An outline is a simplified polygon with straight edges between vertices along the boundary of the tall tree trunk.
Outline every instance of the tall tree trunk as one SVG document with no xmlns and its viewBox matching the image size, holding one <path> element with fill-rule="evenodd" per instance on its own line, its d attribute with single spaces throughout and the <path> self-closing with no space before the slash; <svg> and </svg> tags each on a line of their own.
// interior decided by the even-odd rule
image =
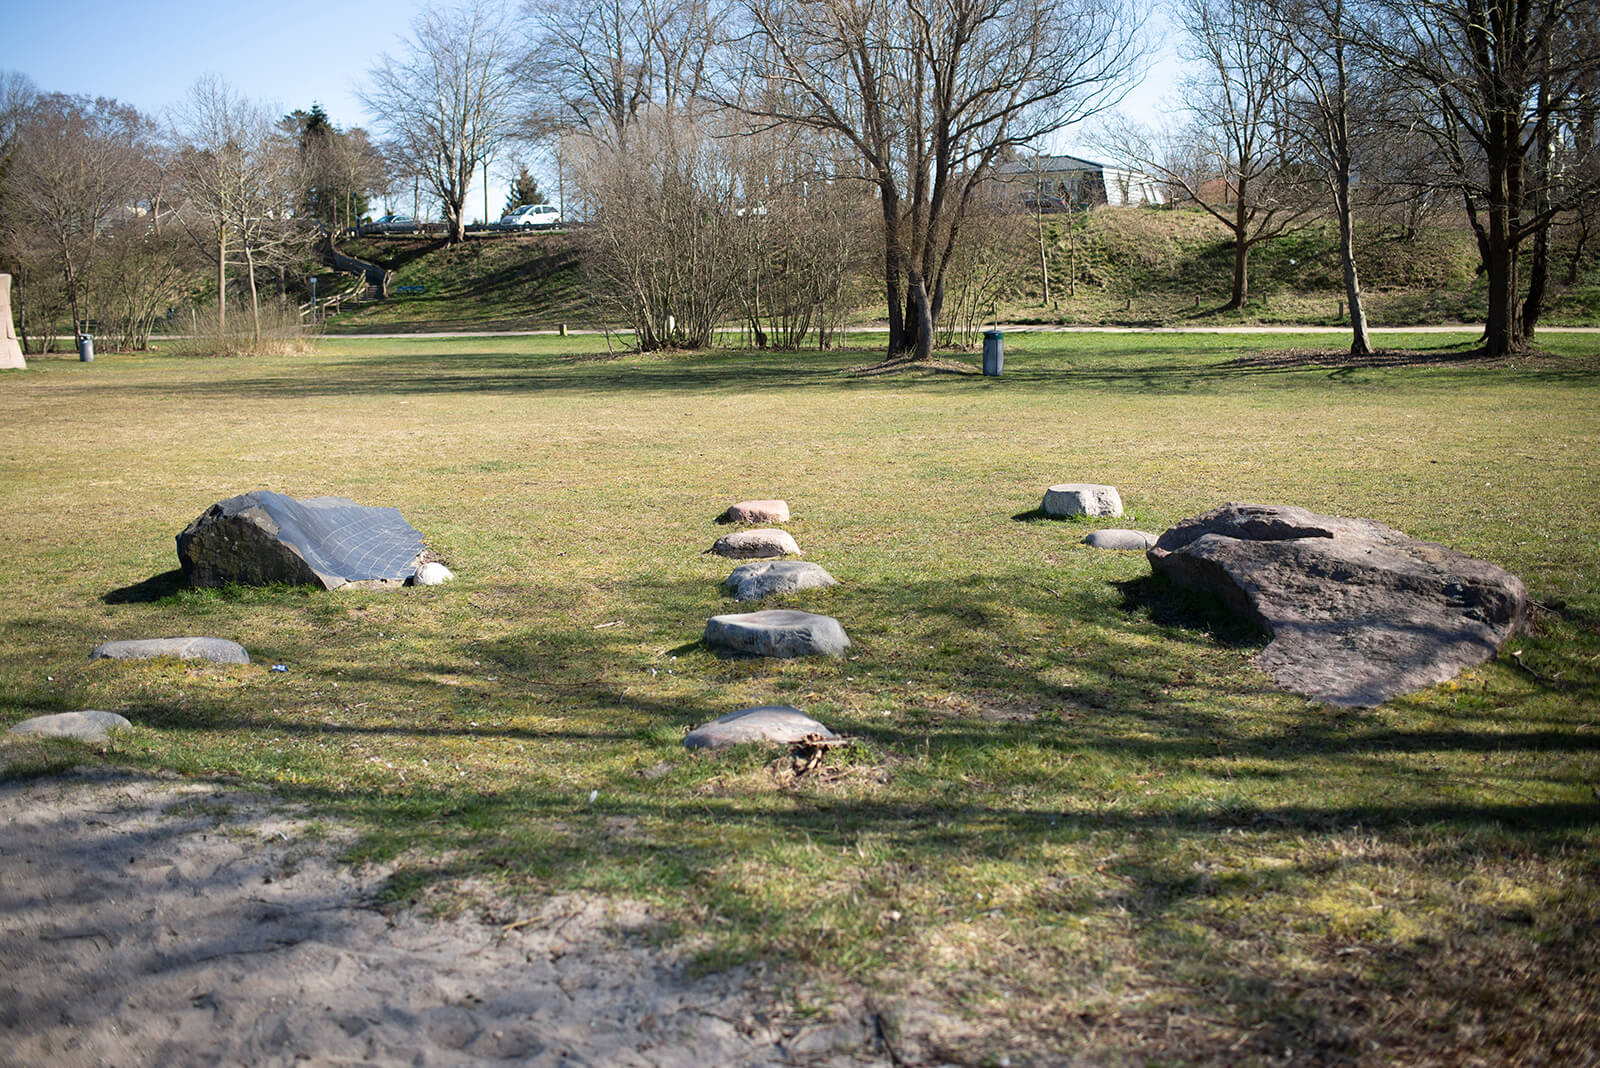
<svg viewBox="0 0 1600 1068">
<path fill-rule="evenodd" d="M 218 304 L 218 334 L 219 346 L 225 343 L 226 331 L 226 267 L 227 233 L 225 228 L 218 230 L 218 265 L 217 282 Z"/>
<path fill-rule="evenodd" d="M 1047 309 L 1050 304 L 1050 283 L 1045 235 L 1043 225 L 1042 201 L 1038 206 L 1036 212 L 1036 227 L 1041 273 L 1042 292 L 1043 304 Z"/>
<path fill-rule="evenodd" d="M 258 350 L 261 338 L 258 294 L 253 255 L 253 250 L 247 241 L 244 248 L 246 259 L 251 303 L 253 342 Z"/>
<path fill-rule="evenodd" d="M 1232 228 L 1234 235 L 1234 261 L 1231 296 L 1227 307 L 1231 309 L 1243 309 L 1248 298 L 1248 266 L 1249 244 L 1247 236 L 1249 221 L 1244 184 L 1241 180 L 1237 195 Z"/>
<path fill-rule="evenodd" d="M 884 251 L 885 290 L 889 322 L 888 357 L 892 359 L 902 354 L 907 349 L 906 322 L 903 312 L 901 283 L 903 276 L 900 246 L 898 197 L 891 190 L 883 190 L 881 198 L 884 226 Z"/>
<path fill-rule="evenodd" d="M 1339 250 L 1347 301 L 1350 311 L 1352 338 L 1350 352 L 1352 356 L 1369 355 L 1372 351 L 1355 258 L 1353 234 L 1354 224 L 1347 185 L 1338 197 L 1339 231 Z M 1348 173 L 1344 177 L 1347 183 Z"/>
<path fill-rule="evenodd" d="M 908 287 L 912 296 L 915 318 L 915 336 L 910 339 L 914 347 L 911 353 L 913 360 L 924 361 L 931 358 L 934 335 L 930 301 L 924 280 L 918 272 L 912 272 L 908 280 Z"/>
</svg>

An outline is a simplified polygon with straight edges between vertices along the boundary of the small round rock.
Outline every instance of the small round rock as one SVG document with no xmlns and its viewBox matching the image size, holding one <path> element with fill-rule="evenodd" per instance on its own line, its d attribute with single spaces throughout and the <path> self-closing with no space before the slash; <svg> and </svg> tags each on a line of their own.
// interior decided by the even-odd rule
<svg viewBox="0 0 1600 1068">
<path fill-rule="evenodd" d="M 791 706 L 765 705 L 743 709 L 729 714 L 695 728 L 683 740 L 684 746 L 691 749 L 720 749 L 739 744 L 764 742 L 785 745 L 797 743 L 812 735 L 830 738 L 836 737 L 827 727 Z"/>
<path fill-rule="evenodd" d="M 725 557 L 740 559 L 775 558 L 791 555 L 798 556 L 802 554 L 792 535 L 782 530 L 766 528 L 759 528 L 734 532 L 719 538 L 709 551 Z"/>
<path fill-rule="evenodd" d="M 93 743 L 106 742 L 109 731 L 129 728 L 133 725 L 124 717 L 118 714 L 99 710 L 86 710 L 46 715 L 27 719 L 11 727 L 9 733 L 17 735 L 64 738 Z"/>
<path fill-rule="evenodd" d="M 1157 535 L 1144 531 L 1125 529 L 1101 529 L 1093 531 L 1082 540 L 1084 544 L 1098 549 L 1113 550 L 1145 551 L 1154 546 L 1158 539 Z"/>
<path fill-rule="evenodd" d="M 842 656 L 850 641 L 838 620 L 833 617 L 794 610 L 775 609 L 749 613 L 717 615 L 708 620 L 703 637 L 704 644 L 717 651 L 733 655 L 791 658 L 815 655 Z"/>
<path fill-rule="evenodd" d="M 189 660 L 201 660 L 217 663 L 247 664 L 251 661 L 246 650 L 236 642 L 214 637 L 175 637 L 170 638 L 121 640 L 102 643 L 91 652 L 91 659 L 140 660 L 168 656 Z"/>
<path fill-rule="evenodd" d="M 790 521 L 790 512 L 786 501 L 773 499 L 743 501 L 731 506 L 717 518 L 717 522 L 727 524 L 755 524 L 784 523 Z"/>
<path fill-rule="evenodd" d="M 1066 517 L 1079 516 L 1119 516 L 1123 514 L 1122 503 L 1116 487 L 1093 484 L 1059 484 L 1049 487 L 1043 498 L 1041 509 L 1046 515 Z"/>
<path fill-rule="evenodd" d="M 445 565 L 436 561 L 425 563 L 415 571 L 410 581 L 413 586 L 432 586 L 444 584 L 454 578 L 453 572 Z"/>
</svg>

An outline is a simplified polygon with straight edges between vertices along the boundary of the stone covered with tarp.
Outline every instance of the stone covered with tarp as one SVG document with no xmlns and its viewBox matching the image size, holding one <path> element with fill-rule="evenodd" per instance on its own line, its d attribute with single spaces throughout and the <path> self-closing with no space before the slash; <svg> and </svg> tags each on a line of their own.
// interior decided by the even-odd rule
<svg viewBox="0 0 1600 1068">
<path fill-rule="evenodd" d="M 256 491 L 217 502 L 177 536 L 177 551 L 185 579 L 193 586 L 296 584 L 317 586 L 330 590 L 348 586 L 385 587 L 402 585 L 416 572 L 426 550 L 421 535 L 393 507 L 368 507 L 342 497 L 293 498 L 269 491 Z"/>
</svg>

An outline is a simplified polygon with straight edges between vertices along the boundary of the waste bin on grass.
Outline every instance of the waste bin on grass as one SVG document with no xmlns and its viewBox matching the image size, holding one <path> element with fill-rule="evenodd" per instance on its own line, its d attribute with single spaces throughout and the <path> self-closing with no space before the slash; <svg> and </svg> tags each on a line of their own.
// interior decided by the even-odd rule
<svg viewBox="0 0 1600 1068">
<path fill-rule="evenodd" d="M 1003 346 L 1003 333 L 998 330 L 988 330 L 984 334 L 982 369 L 984 375 L 997 377 L 1002 375 L 1003 370 L 1004 355 Z"/>
<path fill-rule="evenodd" d="M 77 346 L 80 362 L 90 362 L 94 361 L 93 336 L 85 331 L 77 335 Z"/>
</svg>

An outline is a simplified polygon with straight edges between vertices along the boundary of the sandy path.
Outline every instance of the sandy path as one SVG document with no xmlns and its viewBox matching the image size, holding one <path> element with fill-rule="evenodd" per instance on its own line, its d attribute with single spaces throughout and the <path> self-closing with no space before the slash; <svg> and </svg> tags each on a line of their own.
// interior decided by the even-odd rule
<svg viewBox="0 0 1600 1068">
<path fill-rule="evenodd" d="M 303 817 L 243 791 L 99 769 L 58 778 L 0 784 L 0 1063 L 23 1065 L 405 1064 L 446 1065 L 505 1061 L 528 1065 L 683 1066 L 890 1063 L 874 1054 L 872 1027 L 860 1018 L 795 1028 L 772 998 L 757 991 L 747 973 L 684 979 L 681 954 L 649 944 L 644 914 L 568 897 L 551 898 L 532 922 L 510 931 L 470 919 L 436 922 L 405 912 L 388 915 L 369 904 L 385 873 L 335 865 L 340 836 L 313 833 Z"/>
</svg>

